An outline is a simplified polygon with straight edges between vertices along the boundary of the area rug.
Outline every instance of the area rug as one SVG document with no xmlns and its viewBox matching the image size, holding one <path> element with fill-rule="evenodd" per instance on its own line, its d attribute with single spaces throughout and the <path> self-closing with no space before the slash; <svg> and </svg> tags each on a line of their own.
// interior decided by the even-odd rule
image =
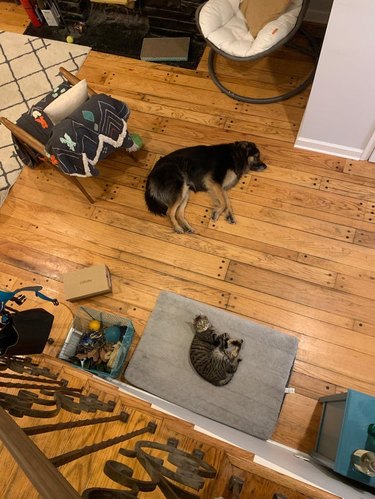
<svg viewBox="0 0 375 499">
<path fill-rule="evenodd" d="M 298 340 L 294 337 L 274 330 L 266 326 L 246 320 L 233 314 L 170 292 L 161 292 L 138 345 L 125 372 L 125 379 L 128 383 L 182 407 L 231 427 L 265 440 L 271 437 L 276 425 L 298 346 Z M 199 314 L 206 315 L 219 332 L 226 332 L 244 341 L 241 351 L 242 360 L 232 380 L 226 386 L 214 386 L 199 376 L 192 368 L 189 358 L 189 350 L 193 335 L 192 320 Z"/>
<path fill-rule="evenodd" d="M 79 69 L 90 51 L 90 47 L 72 45 L 64 42 L 59 42 L 7 32 L 0 32 L 0 116 L 4 116 L 14 122 L 43 96 L 64 80 L 58 73 L 60 65 L 74 73 Z M 17 179 L 23 167 L 15 152 L 10 132 L 0 123 L 0 206 L 2 205 L 10 189 Z"/>
</svg>

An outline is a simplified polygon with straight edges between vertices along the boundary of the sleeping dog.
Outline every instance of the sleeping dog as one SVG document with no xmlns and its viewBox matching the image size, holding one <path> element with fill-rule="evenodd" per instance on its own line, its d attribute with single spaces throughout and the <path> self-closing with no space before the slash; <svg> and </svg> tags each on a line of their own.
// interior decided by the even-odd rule
<svg viewBox="0 0 375 499">
<path fill-rule="evenodd" d="M 152 213 L 163 216 L 168 215 L 174 229 L 177 233 L 193 233 L 194 231 L 184 217 L 184 212 L 189 196 L 190 189 L 195 192 L 206 191 L 211 195 L 214 205 L 212 219 L 216 221 L 222 213 L 230 224 L 235 222 L 227 191 L 237 184 L 241 177 L 250 170 L 261 171 L 267 167 L 260 159 L 260 154 L 255 144 L 251 142 L 235 142 L 233 143 L 208 146 L 201 145 L 177 150 L 159 159 L 148 176 L 146 185 L 145 198 L 148 208 Z"/>
</svg>

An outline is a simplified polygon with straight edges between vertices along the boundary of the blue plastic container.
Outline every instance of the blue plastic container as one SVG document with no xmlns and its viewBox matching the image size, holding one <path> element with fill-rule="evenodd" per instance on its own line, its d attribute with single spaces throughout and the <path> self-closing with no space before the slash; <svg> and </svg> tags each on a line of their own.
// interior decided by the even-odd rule
<svg viewBox="0 0 375 499">
<path fill-rule="evenodd" d="M 102 378 L 116 378 L 120 376 L 124 366 L 127 354 L 133 339 L 134 333 L 134 327 L 130 319 L 106 312 L 100 311 L 86 307 L 81 307 L 74 319 L 64 344 L 58 358 L 68 361 L 75 356 L 79 343 L 82 337 L 88 330 L 88 324 L 92 319 L 100 321 L 103 327 L 105 333 L 108 328 L 108 339 L 121 341 L 121 345 L 119 349 L 115 360 L 111 368 L 110 372 L 101 371 L 94 368 L 88 370 L 84 367 L 76 366 L 77 367 L 94 374 Z M 117 325 L 122 331 L 119 338 L 115 333 Z M 120 326 L 126 326 L 126 332 L 124 327 Z"/>
</svg>

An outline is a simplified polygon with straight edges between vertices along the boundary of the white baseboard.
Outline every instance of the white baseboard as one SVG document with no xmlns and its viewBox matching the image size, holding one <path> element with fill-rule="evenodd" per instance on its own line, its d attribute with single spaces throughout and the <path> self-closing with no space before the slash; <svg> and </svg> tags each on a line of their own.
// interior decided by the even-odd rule
<svg viewBox="0 0 375 499">
<path fill-rule="evenodd" d="M 328 493 L 330 492 L 328 490 L 318 486 L 312 482 L 302 478 L 299 476 L 282 467 L 271 462 L 258 456 L 259 455 L 254 455 L 253 462 L 274 470 L 282 474 L 303 482 L 311 486 L 316 487 Z"/>
<path fill-rule="evenodd" d="M 197 431 L 207 434 L 253 453 L 257 457 L 253 460 L 265 466 L 278 470 L 281 465 L 280 472 L 295 477 L 299 480 L 334 494 L 339 498 L 352 499 L 373 499 L 373 494 L 366 492 L 358 491 L 352 486 L 343 482 L 325 471 L 321 471 L 316 465 L 303 459 L 296 458 L 304 453 L 270 440 L 265 441 L 229 427 L 183 408 L 128 384 L 117 379 L 105 380 L 105 381 L 118 387 L 120 391 L 150 403 L 156 409 L 191 423 Z M 294 395 L 285 395 L 289 398 Z M 97 377 L 102 381 L 104 379 Z"/>
<path fill-rule="evenodd" d="M 298 137 L 294 145 L 294 147 L 337 156 L 344 157 L 349 159 L 360 160 L 364 150 L 331 143 L 320 141 L 315 140 L 302 137 Z"/>
</svg>

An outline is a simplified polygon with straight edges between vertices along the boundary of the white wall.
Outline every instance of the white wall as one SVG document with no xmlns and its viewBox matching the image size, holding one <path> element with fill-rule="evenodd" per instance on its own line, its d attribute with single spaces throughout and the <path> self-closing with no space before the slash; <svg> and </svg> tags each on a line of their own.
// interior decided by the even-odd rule
<svg viewBox="0 0 375 499">
<path fill-rule="evenodd" d="M 359 160 L 375 128 L 375 0 L 334 0 L 313 85 L 295 145 L 298 147 Z"/>
</svg>

